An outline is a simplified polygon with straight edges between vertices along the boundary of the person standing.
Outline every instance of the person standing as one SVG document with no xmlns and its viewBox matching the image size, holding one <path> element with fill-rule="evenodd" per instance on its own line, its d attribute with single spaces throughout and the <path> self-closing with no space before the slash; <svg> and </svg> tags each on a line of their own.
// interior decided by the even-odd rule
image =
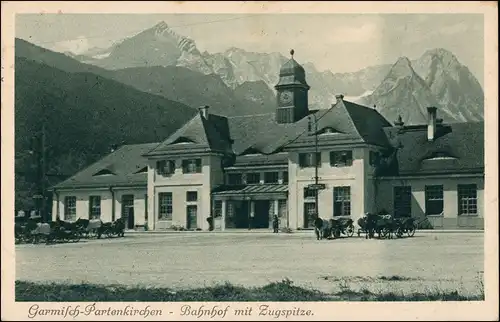
<svg viewBox="0 0 500 322">
<path fill-rule="evenodd" d="M 273 217 L 273 233 L 278 233 L 279 231 L 279 220 L 278 215 L 275 214 Z"/>
<path fill-rule="evenodd" d="M 247 229 L 251 230 L 253 227 L 254 215 L 255 217 L 254 211 L 250 211 L 249 224 L 249 228 Z"/>
</svg>

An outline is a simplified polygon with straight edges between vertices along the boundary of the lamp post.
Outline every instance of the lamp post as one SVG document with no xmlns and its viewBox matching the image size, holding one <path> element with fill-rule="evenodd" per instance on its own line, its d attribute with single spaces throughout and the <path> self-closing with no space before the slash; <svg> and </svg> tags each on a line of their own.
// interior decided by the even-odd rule
<svg viewBox="0 0 500 322">
<path fill-rule="evenodd" d="M 320 189 L 324 189 L 324 185 L 319 185 L 318 166 L 318 125 L 317 118 L 315 114 L 312 114 L 308 116 L 309 120 L 309 131 L 311 131 L 311 121 L 312 121 L 311 117 L 314 117 L 314 128 L 315 144 L 315 148 L 314 163 L 315 169 L 314 184 L 309 186 L 309 188 L 312 188 L 315 192 L 315 216 L 319 218 L 318 203 L 318 197 L 319 191 Z"/>
</svg>

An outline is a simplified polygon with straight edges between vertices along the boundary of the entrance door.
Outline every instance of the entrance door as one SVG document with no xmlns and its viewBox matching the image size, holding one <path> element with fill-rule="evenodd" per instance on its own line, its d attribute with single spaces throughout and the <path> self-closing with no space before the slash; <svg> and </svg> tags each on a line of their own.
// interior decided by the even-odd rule
<svg viewBox="0 0 500 322">
<path fill-rule="evenodd" d="M 269 228 L 269 213 L 270 201 L 268 200 L 255 200 L 255 215 L 253 225 L 252 229 L 253 228 Z"/>
<path fill-rule="evenodd" d="M 303 211 L 304 217 L 304 228 L 313 228 L 314 226 L 314 218 L 313 216 L 315 212 L 315 202 L 305 202 L 304 205 L 304 213 Z"/>
<path fill-rule="evenodd" d="M 134 213 L 134 195 L 123 195 L 121 205 L 122 203 L 122 216 L 125 220 L 127 223 L 127 228 L 129 229 L 133 229 L 135 224 Z"/>
<path fill-rule="evenodd" d="M 197 206 L 195 205 L 188 205 L 186 211 L 187 209 L 187 221 L 186 219 L 188 229 L 193 229 L 197 228 Z"/>
</svg>

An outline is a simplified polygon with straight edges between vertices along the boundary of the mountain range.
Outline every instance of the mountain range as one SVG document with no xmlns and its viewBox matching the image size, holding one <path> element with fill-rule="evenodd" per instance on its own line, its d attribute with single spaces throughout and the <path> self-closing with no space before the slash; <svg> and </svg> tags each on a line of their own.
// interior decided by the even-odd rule
<svg viewBox="0 0 500 322">
<path fill-rule="evenodd" d="M 395 63 L 368 67 L 354 73 L 334 73 L 330 71 L 318 71 L 313 63 L 303 62 L 308 82 L 311 87 L 309 98 L 311 109 L 330 107 L 336 94 L 342 93 L 349 99 L 360 103 L 378 105 L 381 113 L 390 120 L 396 119 L 399 112 L 409 124 L 422 123 L 422 118 L 419 111 L 425 110 L 426 106 L 431 103 L 442 110 L 441 114 L 447 122 L 479 121 L 483 119 L 484 94 L 480 84 L 466 66 L 462 65 L 452 53 L 444 49 L 439 48 L 426 51 L 420 58 L 413 60 L 403 57 Z M 268 102 L 273 93 L 281 65 L 289 59 L 279 53 L 256 53 L 233 47 L 223 52 L 210 54 L 197 49 L 195 41 L 176 33 L 163 21 L 154 26 L 107 49 L 93 50 L 74 57 L 80 61 L 110 70 L 129 68 L 161 67 L 184 67 L 200 74 L 217 76 L 230 89 L 235 89 L 246 83 L 265 82 L 270 92 L 258 86 L 245 85 L 247 92 L 259 97 L 258 101 Z M 400 78 L 406 85 L 400 84 L 393 89 L 388 85 Z M 408 63 L 408 68 L 401 68 L 401 59 Z M 411 81 L 403 80 L 407 76 Z M 159 93 L 151 88 L 151 92 Z M 420 83 L 419 78 L 425 82 Z"/>
</svg>

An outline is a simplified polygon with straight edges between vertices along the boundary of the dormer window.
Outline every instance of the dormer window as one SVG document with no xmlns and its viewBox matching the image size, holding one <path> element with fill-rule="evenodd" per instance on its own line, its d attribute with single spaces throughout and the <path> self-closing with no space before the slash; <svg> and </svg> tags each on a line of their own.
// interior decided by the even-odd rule
<svg viewBox="0 0 500 322">
<path fill-rule="evenodd" d="M 337 167 L 352 166 L 353 159 L 352 155 L 352 151 L 333 151 L 331 152 L 330 153 L 330 165 L 333 167 Z"/>
<path fill-rule="evenodd" d="M 186 137 L 179 137 L 179 138 L 175 140 L 175 141 L 171 143 L 174 144 L 186 144 L 195 143 L 194 141 Z"/>
<path fill-rule="evenodd" d="M 342 132 L 338 131 L 335 129 L 331 127 L 327 127 L 323 129 L 318 132 L 319 135 L 338 134 Z"/>
<path fill-rule="evenodd" d="M 456 157 L 446 152 L 445 152 L 440 151 L 432 153 L 428 158 L 425 158 L 425 160 L 451 160 L 456 159 Z"/>
<path fill-rule="evenodd" d="M 158 175 L 166 176 L 171 175 L 175 172 L 175 161 L 171 160 L 161 160 L 156 162 L 156 170 Z"/>
<path fill-rule="evenodd" d="M 114 175 L 116 174 L 111 171 L 112 170 L 107 169 L 103 169 L 99 171 L 96 173 L 92 175 L 94 176 L 109 176 Z"/>
</svg>

